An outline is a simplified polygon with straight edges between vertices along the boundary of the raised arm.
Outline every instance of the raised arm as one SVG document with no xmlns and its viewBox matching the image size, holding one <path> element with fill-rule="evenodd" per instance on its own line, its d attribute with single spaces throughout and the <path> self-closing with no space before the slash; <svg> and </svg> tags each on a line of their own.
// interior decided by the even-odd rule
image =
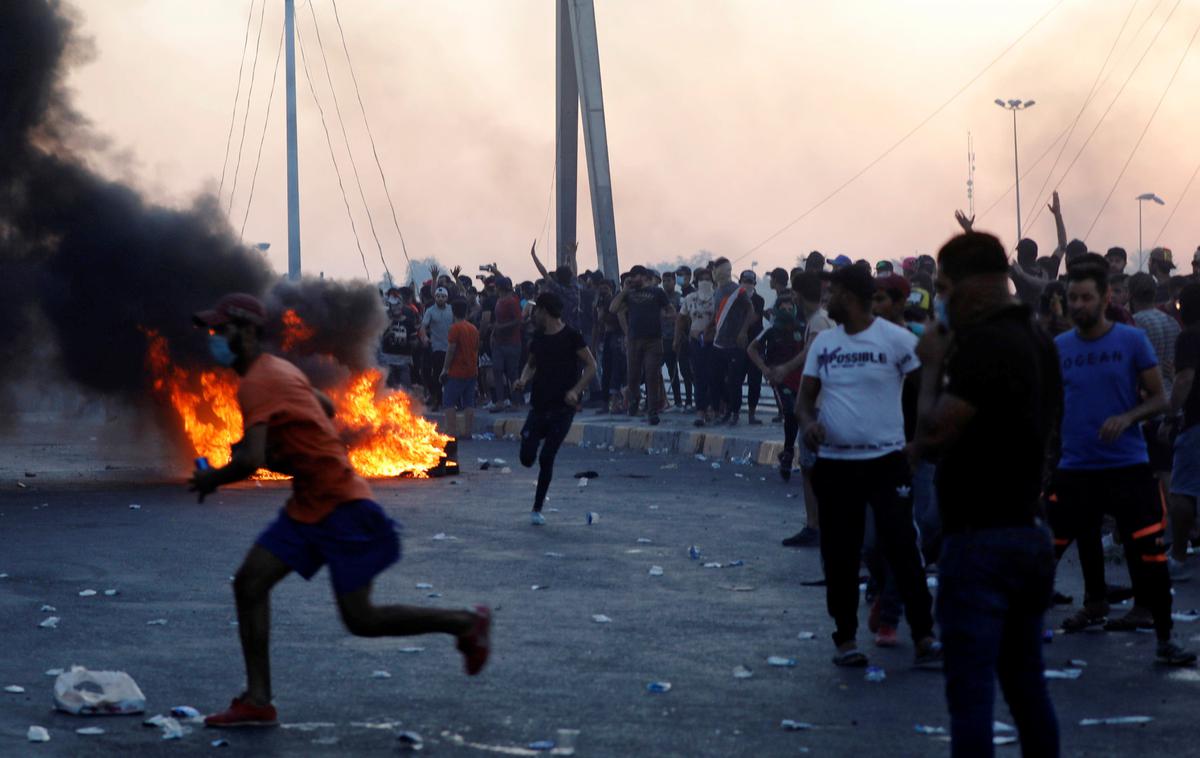
<svg viewBox="0 0 1200 758">
<path fill-rule="evenodd" d="M 549 278 L 549 273 L 540 260 L 536 252 L 536 238 L 531 246 L 531 256 L 535 266 L 543 278 Z"/>
</svg>

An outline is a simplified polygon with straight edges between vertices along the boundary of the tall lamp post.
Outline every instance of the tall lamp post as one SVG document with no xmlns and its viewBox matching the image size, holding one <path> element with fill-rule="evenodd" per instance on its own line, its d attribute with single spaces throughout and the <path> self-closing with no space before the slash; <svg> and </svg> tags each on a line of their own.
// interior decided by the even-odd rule
<svg viewBox="0 0 1200 758">
<path fill-rule="evenodd" d="M 1138 252 L 1139 270 L 1141 266 L 1143 253 L 1142 224 L 1142 210 L 1145 201 L 1152 201 L 1159 205 L 1165 205 L 1165 201 L 1153 192 L 1148 192 L 1137 196 L 1138 206 Z"/>
<path fill-rule="evenodd" d="M 1014 161 L 1016 184 L 1016 199 L 1017 237 L 1018 241 L 1023 238 L 1021 218 L 1021 207 L 1019 183 L 1019 167 L 1017 133 L 1017 112 L 1033 107 L 1036 104 L 1034 100 L 1023 101 L 1016 99 L 1005 100 L 997 98 L 994 102 L 1003 109 L 1012 111 L 1013 117 Z"/>
</svg>

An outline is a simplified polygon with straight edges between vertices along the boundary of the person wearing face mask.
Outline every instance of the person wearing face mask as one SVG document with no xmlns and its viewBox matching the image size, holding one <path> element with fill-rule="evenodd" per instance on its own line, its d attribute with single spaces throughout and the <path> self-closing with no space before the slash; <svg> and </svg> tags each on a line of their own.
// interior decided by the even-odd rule
<svg viewBox="0 0 1200 758">
<path fill-rule="evenodd" d="M 685 296 L 681 303 L 681 310 L 675 329 L 675 341 L 677 354 L 687 342 L 686 352 L 691 363 L 691 373 L 693 378 L 696 416 L 694 424 L 699 427 L 711 422 L 715 410 L 710 382 L 712 374 L 712 346 L 707 334 L 715 309 L 715 294 L 711 271 L 706 268 L 699 268 L 694 272 L 696 291 Z"/>
<path fill-rule="evenodd" d="M 381 364 L 388 367 L 387 386 L 391 388 L 409 388 L 412 384 L 413 348 L 418 330 L 418 320 L 415 310 L 406 303 L 399 290 L 395 290 L 395 295 L 388 298 L 388 310 L 389 324 L 382 337 L 380 353 Z"/>
<path fill-rule="evenodd" d="M 993 754 L 993 713 L 997 679 L 1014 720 L 1025 756 L 1058 756 L 1058 726 L 1043 670 L 1043 620 L 1053 592 L 1054 562 L 1051 538 L 1039 517 L 1046 462 L 1063 397 L 1056 352 L 1049 335 L 1033 321 L 1030 306 L 1016 302 L 1009 293 L 1009 265 L 1003 245 L 993 235 L 969 232 L 949 240 L 939 251 L 939 290 L 948 298 L 949 320 L 929 327 L 916 347 L 923 365 L 914 458 L 938 457 L 938 500 L 946 532 L 940 558 L 937 610 L 944 646 L 946 690 L 953 756 L 988 756 Z"/>
<path fill-rule="evenodd" d="M 438 287 L 434 293 L 434 305 L 426 310 L 421 322 L 419 337 L 422 344 L 430 349 L 426 378 L 430 401 L 430 410 L 435 412 L 440 409 L 442 400 L 442 386 L 440 378 L 444 366 L 448 344 L 449 332 L 454 320 L 453 314 L 448 304 L 449 293 L 445 287 Z"/>
<path fill-rule="evenodd" d="M 784 411 L 783 418 L 784 435 L 783 448 L 778 458 L 780 476 L 785 482 L 790 480 L 795 454 L 795 444 L 799 428 L 798 421 L 790 409 L 794 408 L 800 385 L 802 373 L 799 367 L 785 373 L 774 370 L 803 354 L 805 345 L 803 328 L 797 318 L 795 302 L 788 298 L 781 298 L 771 313 L 771 326 L 765 329 L 748 345 L 747 352 L 749 359 L 767 379 L 775 394 L 778 407 Z"/>
<path fill-rule="evenodd" d="M 469 675 L 478 674 L 489 658 L 491 611 L 481 604 L 471 611 L 374 604 L 371 597 L 373 580 L 400 558 L 398 526 L 373 499 L 371 488 L 351 467 L 346 447 L 333 424 L 334 406 L 295 365 L 261 350 L 266 311 L 261 300 L 239 292 L 222 297 L 212 309 L 193 314 L 197 325 L 209 330 L 210 351 L 215 360 L 239 374 L 237 400 L 244 426 L 243 440 L 234 447 L 231 463 L 219 468 L 198 468 L 188 484 L 201 501 L 220 487 L 250 478 L 262 466 L 292 476 L 292 494 L 274 522 L 260 534 L 232 581 L 246 672 L 246 688 L 225 711 L 205 717 L 206 727 L 266 727 L 278 725 L 277 711 L 273 705 L 268 644 L 271 588 L 294 571 L 309 580 L 327 563 L 341 618 L 351 635 L 371 637 L 445 633 L 455 637 Z"/>
<path fill-rule="evenodd" d="M 682 302 L 682 295 L 676 287 L 676 274 L 668 270 L 662 274 L 661 287 L 672 307 L 671 316 L 664 316 L 662 330 L 664 362 L 670 382 L 675 412 L 683 411 L 693 404 L 690 370 L 683 371 L 684 360 L 675 344 L 675 327 Z M 684 388 L 687 394 L 681 393 L 681 378 L 685 379 Z"/>
<path fill-rule="evenodd" d="M 718 281 L 716 311 L 711 329 L 715 354 L 714 382 L 723 396 L 724 412 L 718 423 L 733 426 L 739 423 L 742 400 L 742 388 L 746 378 L 747 355 L 745 351 L 749 341 L 749 330 L 757 318 L 754 301 L 756 277 L 753 271 L 742 272 L 737 284 L 727 281 L 724 285 L 719 283 L 729 275 L 731 266 L 727 259 L 719 259 L 714 267 L 714 276 Z"/>
<path fill-rule="evenodd" d="M 674 310 L 663 290 L 651 285 L 652 273 L 640 264 L 632 269 L 626 283 L 609 305 L 610 312 L 618 316 L 626 328 L 629 407 L 630 416 L 636 414 L 640 399 L 640 386 L 644 378 L 646 388 L 646 415 L 649 425 L 658 425 L 659 419 L 663 337 L 663 320 L 674 317 Z"/>
</svg>

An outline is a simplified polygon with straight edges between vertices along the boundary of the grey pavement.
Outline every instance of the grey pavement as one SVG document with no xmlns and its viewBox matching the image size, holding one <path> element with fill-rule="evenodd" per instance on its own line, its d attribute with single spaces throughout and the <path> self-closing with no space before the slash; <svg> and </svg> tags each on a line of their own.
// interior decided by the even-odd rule
<svg viewBox="0 0 1200 758">
<path fill-rule="evenodd" d="M 905 626 L 898 650 L 874 651 L 864 627 L 859 638 L 888 679 L 866 683 L 862 671 L 834 668 L 823 590 L 800 585 L 821 575 L 817 552 L 778 546 L 804 522 L 799 483 L 784 485 L 772 468 L 626 450 L 563 447 L 543 528 L 527 525 L 536 471 L 520 468 L 512 441 L 463 442 L 458 478 L 375 482 L 378 501 L 405 526 L 404 559 L 376 582 L 376 601 L 459 607 L 482 602 L 495 608 L 494 657 L 480 677 L 467 677 L 450 638 L 356 639 L 341 628 L 324 572 L 310 582 L 289 576 L 274 594 L 272 652 L 276 703 L 286 728 L 263 731 L 198 731 L 168 743 L 136 717 L 81 718 L 51 711 L 52 668 L 74 665 L 129 671 L 149 698 L 147 716 L 185 703 L 206 712 L 224 707 L 243 682 L 229 579 L 249 544 L 286 498 L 287 484 L 242 485 L 198 505 L 181 484 L 188 465 L 161 461 L 160 448 L 116 422 L 103 426 L 41 424 L 0 432 L 0 574 L 0 686 L 20 685 L 25 694 L 0 693 L 0 755 L 207 755 L 211 739 L 226 738 L 228 755 L 388 755 L 397 752 L 395 729 L 419 731 L 430 755 L 527 755 L 529 742 L 554 738 L 559 728 L 579 729 L 578 756 L 874 755 L 947 756 L 947 744 L 915 732 L 914 725 L 948 726 L 940 673 L 913 670 Z M 1089 662 L 1080 679 L 1049 682 L 1062 727 L 1064 755 L 1192 754 L 1196 738 L 1194 706 L 1200 673 L 1163 671 L 1152 664 L 1153 634 L 1095 634 L 1056 637 L 1045 649 L 1049 666 L 1061 668 L 1072 658 Z M 1152 715 L 1145 726 L 1078 726 L 1080 718 Z M 1079 569 L 1070 558 L 1061 571 L 1060 589 L 1081 596 Z M 1200 607 L 1200 590 L 1181 584 L 1175 609 Z M 52 742 L 31 746 L 24 735 L 32 723 L 49 728 Z M 55 605 L 59 629 L 39 629 L 42 604 Z M 1180 622 L 1179 637 L 1195 646 L 1200 624 Z M 601 475 L 581 489 L 571 474 L 587 468 Z M 790 669 L 767 666 L 768 655 L 797 659 Z M 784 718 L 813 724 L 808 731 L 783 731 Z M 664 695 L 646 692 L 652 680 L 672 683 Z M 121 594 L 79 597 L 80 590 L 110 588 Z M 505 463 L 480 472 L 477 458 L 504 459 Z M 102 726 L 103 736 L 76 735 L 85 726 Z M 704 561 L 735 562 L 741 567 L 702 568 Z M 1127 581 L 1123 567 L 1109 567 L 1112 580 Z M 753 671 L 750 679 L 733 678 L 737 665 Z M 704 553 L 700 562 L 687 557 L 693 543 Z M 1058 609 L 1049 617 L 1056 626 L 1068 610 Z M 995 718 L 1012 723 L 1001 702 Z M 588 527 L 589 510 L 601 517 Z"/>
</svg>

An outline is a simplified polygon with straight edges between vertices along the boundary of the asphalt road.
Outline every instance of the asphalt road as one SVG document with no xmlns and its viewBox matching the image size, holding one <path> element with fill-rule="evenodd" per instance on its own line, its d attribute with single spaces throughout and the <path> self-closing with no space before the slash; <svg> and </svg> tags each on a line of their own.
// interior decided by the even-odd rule
<svg viewBox="0 0 1200 758">
<path fill-rule="evenodd" d="M 859 638 L 888 676 L 881 684 L 833 666 L 823 590 L 799 584 L 821 576 L 817 553 L 778 546 L 804 522 L 797 481 L 784 486 L 772 470 L 674 457 L 568 448 L 561 453 L 544 528 L 527 525 L 535 473 L 518 467 L 514 442 L 467 442 L 462 450 L 463 475 L 455 479 L 377 482 L 377 499 L 405 526 L 404 559 L 376 582 L 376 600 L 455 607 L 484 602 L 495 608 L 493 659 L 480 677 L 468 678 L 450 638 L 355 639 L 341 629 L 324 572 L 309 582 L 290 576 L 274 595 L 272 649 L 276 702 L 284 729 L 219 733 L 202 728 L 168 743 L 137 717 L 83 718 L 51 711 L 51 668 L 74 665 L 129 671 L 148 697 L 147 716 L 187 704 L 206 712 L 224 707 L 244 681 L 228 580 L 248 546 L 286 498 L 286 485 L 240 486 L 199 506 L 178 482 L 138 483 L 118 469 L 105 473 L 0 481 L 0 662 L 0 686 L 21 685 L 25 694 L 0 693 L 0 755 L 208 755 L 211 739 L 227 738 L 229 755 L 358 755 L 394 753 L 398 728 L 419 731 L 432 755 L 520 754 L 533 741 L 554 739 L 558 729 L 578 729 L 579 756 L 948 755 L 947 744 L 915 732 L 914 725 L 948 726 L 940 673 L 913 670 L 906 626 L 899 650 L 874 651 L 864 628 Z M 1194 751 L 1197 672 L 1171 673 L 1154 667 L 1152 634 L 1088 634 L 1057 638 L 1045 648 L 1051 667 L 1082 658 L 1089 664 L 1079 680 L 1050 681 L 1066 755 L 1187 755 Z M 1079 719 L 1136 714 L 1155 718 L 1145 726 L 1079 726 Z M 1081 597 L 1079 571 L 1071 560 L 1061 571 L 1060 589 Z M 1179 587 L 1176 610 L 1200 606 L 1196 585 Z M 31 746 L 24 736 L 32 723 L 49 728 L 52 742 Z M 505 458 L 512 471 L 478 470 L 477 457 Z M 1200 624 L 1179 623 L 1179 637 L 1195 646 Z M 782 719 L 810 722 L 814 728 L 793 733 L 780 728 Z M 581 489 L 572 473 L 594 469 L 600 476 Z M 792 669 L 768 666 L 768 655 L 797 659 Z M 653 680 L 672 683 L 667 694 L 646 692 Z M 742 567 L 702 568 L 704 561 L 737 561 Z M 57 630 L 37 626 L 49 614 L 62 617 Z M 102 726 L 103 735 L 80 736 L 75 728 Z M 752 670 L 751 679 L 734 678 L 738 665 Z M 704 553 L 698 562 L 687 555 L 693 543 Z M 25 461 L 55 454 L 51 445 Z M 995 718 L 1012 722 L 1001 703 Z M 1120 566 L 1109 575 L 1127 582 Z"/>
</svg>

